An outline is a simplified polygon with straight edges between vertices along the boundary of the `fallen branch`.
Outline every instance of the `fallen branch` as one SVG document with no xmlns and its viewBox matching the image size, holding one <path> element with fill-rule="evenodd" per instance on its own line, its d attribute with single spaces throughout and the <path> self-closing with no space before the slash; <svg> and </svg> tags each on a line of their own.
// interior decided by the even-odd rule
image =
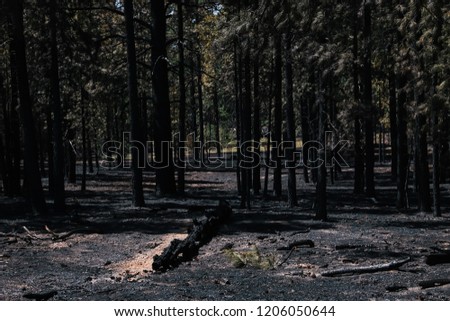
<svg viewBox="0 0 450 321">
<path fill-rule="evenodd" d="M 374 273 L 384 271 L 388 271 L 397 269 L 412 259 L 409 256 L 408 258 L 400 261 L 395 261 L 387 263 L 367 266 L 362 266 L 350 268 L 345 268 L 326 271 L 320 274 L 323 276 L 326 277 L 331 277 L 343 275 L 356 274 Z"/>
<path fill-rule="evenodd" d="M 225 201 L 221 201 L 214 213 L 209 217 L 204 217 L 199 220 L 194 220 L 192 229 L 187 237 L 183 240 L 174 239 L 170 245 L 165 249 L 161 255 L 155 255 L 152 266 L 154 271 L 164 272 L 179 265 L 179 264 L 193 259 L 193 258 L 198 255 L 199 248 L 208 243 L 217 232 L 220 226 L 229 219 L 232 213 L 231 206 Z"/>
<path fill-rule="evenodd" d="M 39 240 L 37 239 L 44 239 L 40 237 L 39 237 L 34 234 L 25 226 L 21 227 L 23 228 L 27 235 L 28 236 L 33 239 Z"/>
<path fill-rule="evenodd" d="M 27 293 L 23 295 L 23 297 L 29 299 L 39 301 L 46 301 L 52 298 L 53 297 L 57 294 L 57 291 L 49 291 L 51 292 L 39 293 Z"/>
<path fill-rule="evenodd" d="M 283 265 L 283 264 L 287 262 L 288 258 L 289 259 L 293 252 L 293 251 L 297 248 L 293 247 L 285 258 L 286 259 L 284 259 L 276 266 L 279 267 Z"/>
<path fill-rule="evenodd" d="M 290 234 L 290 236 L 294 236 L 298 234 L 305 234 L 310 232 L 310 228 L 306 228 L 308 229 L 300 230 L 296 231 Z"/>
<path fill-rule="evenodd" d="M 370 248 L 374 247 L 372 245 L 356 244 L 339 244 L 341 245 L 336 245 L 336 250 L 349 250 L 365 248 Z"/>
<path fill-rule="evenodd" d="M 408 287 L 407 286 L 399 285 L 394 285 L 390 286 L 387 286 L 386 289 L 388 292 L 397 292 L 404 291 L 408 290 Z"/>
<path fill-rule="evenodd" d="M 314 242 L 311 240 L 298 240 L 300 241 L 295 241 L 291 243 L 287 246 L 278 248 L 277 250 L 291 250 L 302 246 L 306 246 L 312 248 L 315 246 Z"/>
<path fill-rule="evenodd" d="M 434 254 L 427 256 L 425 262 L 428 265 L 432 266 L 441 264 L 450 263 L 450 254 Z"/>
<path fill-rule="evenodd" d="M 419 282 L 419 287 L 420 285 L 422 289 L 426 289 L 430 288 L 437 287 L 445 285 L 450 284 L 450 279 L 433 279 L 435 280 L 430 280 Z"/>
</svg>

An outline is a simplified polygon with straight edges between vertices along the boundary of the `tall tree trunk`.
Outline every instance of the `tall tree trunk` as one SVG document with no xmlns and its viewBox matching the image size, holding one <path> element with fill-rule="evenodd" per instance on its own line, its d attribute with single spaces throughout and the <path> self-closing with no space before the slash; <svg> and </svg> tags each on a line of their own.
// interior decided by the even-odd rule
<svg viewBox="0 0 450 321">
<path fill-rule="evenodd" d="M 4 110 L 5 134 L 6 161 L 7 175 L 7 184 L 8 188 L 6 192 L 9 196 L 20 195 L 21 193 L 21 152 L 20 135 L 21 137 L 19 114 L 18 116 L 19 102 L 19 98 L 17 72 L 16 68 L 17 64 L 13 46 L 13 40 L 10 40 L 9 44 L 10 56 L 11 94 L 9 112 L 5 103 Z"/>
<path fill-rule="evenodd" d="M 318 152 L 318 179 L 316 187 L 316 201 L 315 203 L 316 211 L 315 220 L 327 220 L 327 179 L 326 160 L 326 137 L 325 133 L 327 129 L 326 123 L 327 121 L 327 115 L 326 104 L 323 91 L 324 87 L 323 81 L 321 75 L 319 75 L 319 82 L 318 89 L 319 87 L 318 104 L 319 109 L 318 112 L 318 118 L 319 122 L 318 131 L 318 141 L 324 146 Z"/>
<path fill-rule="evenodd" d="M 282 141 L 282 64 L 282 40 L 280 34 L 275 34 L 274 38 L 275 52 L 274 80 L 275 84 L 275 90 L 274 95 L 275 99 L 274 112 L 274 131 L 273 142 L 276 146 L 273 150 L 272 158 L 275 163 L 273 187 L 275 197 L 282 197 L 282 163 L 280 155 L 280 149 Z"/>
<path fill-rule="evenodd" d="M 45 110 L 46 115 L 47 135 L 47 151 L 48 173 L 48 186 L 49 194 L 53 196 L 54 188 L 54 170 L 53 141 L 53 126 L 52 121 L 53 123 L 51 112 L 51 108 L 52 107 L 48 106 Z"/>
<path fill-rule="evenodd" d="M 200 147 L 201 145 L 200 153 L 201 157 L 200 158 L 201 162 L 200 165 L 203 166 L 205 160 L 204 157 L 205 145 L 204 122 L 204 117 L 203 94 L 203 87 L 202 66 L 202 62 L 201 55 L 199 52 L 197 55 L 197 69 L 198 67 L 197 74 L 198 99 L 199 117 L 199 125 Z"/>
<path fill-rule="evenodd" d="M 54 205 L 56 210 L 64 210 L 65 205 L 64 178 L 64 156 L 62 124 L 63 117 L 62 112 L 60 92 L 59 65 L 57 42 L 57 5 L 56 0 L 50 0 L 50 14 L 51 48 L 51 71 L 50 69 L 51 102 L 53 114 L 53 132 L 54 164 Z"/>
<path fill-rule="evenodd" d="M 191 58 L 190 87 L 190 102 L 191 124 L 191 131 L 194 135 L 194 139 L 192 143 L 195 145 L 197 142 L 198 138 L 197 115 L 197 111 L 195 91 L 196 86 L 195 81 L 195 62 L 193 58 Z M 195 161 L 200 159 L 200 154 L 197 149 L 194 149 L 195 154 L 194 157 Z"/>
<path fill-rule="evenodd" d="M 432 104 L 431 109 L 432 107 L 431 116 L 432 125 L 433 147 L 432 155 L 433 175 L 433 212 L 436 217 L 441 217 L 441 206 L 440 183 L 440 153 L 439 130 L 439 102 L 437 101 L 438 97 L 433 97 Z"/>
<path fill-rule="evenodd" d="M 393 181 L 396 181 L 398 173 L 397 170 L 398 149 L 397 144 L 397 113 L 396 115 L 397 107 L 397 97 L 396 80 L 396 76 L 393 70 L 391 70 L 389 76 L 389 114 L 390 130 L 391 152 L 391 176 Z"/>
<path fill-rule="evenodd" d="M 66 147 L 68 158 L 67 156 L 68 161 L 67 162 L 67 171 L 66 169 L 68 181 L 71 184 L 76 184 L 76 169 L 77 153 L 75 147 L 76 149 L 74 142 L 76 134 L 75 129 L 71 128 L 70 127 L 67 131 L 67 140 Z"/>
<path fill-rule="evenodd" d="M 285 36 L 285 64 L 286 98 L 285 113 L 287 128 L 287 143 L 290 144 L 286 153 L 288 170 L 288 199 L 289 207 L 294 207 L 298 205 L 297 201 L 296 180 L 296 162 L 295 158 L 296 142 L 296 131 L 294 107 L 294 99 L 293 94 L 294 90 L 293 81 L 292 52 L 292 43 L 291 22 L 289 21 L 288 31 Z"/>
<path fill-rule="evenodd" d="M 38 158 L 38 153 L 36 141 L 36 136 L 32 111 L 32 103 L 30 97 L 30 93 L 28 79 L 28 74 L 26 58 L 26 53 L 23 22 L 23 1 L 12 1 L 8 3 L 9 14 L 12 23 L 11 33 L 13 45 L 17 75 L 20 103 L 19 111 L 24 133 L 24 158 L 25 174 L 27 178 L 27 195 L 31 202 L 33 211 L 40 214 L 46 214 L 47 208 L 42 187 L 41 177 L 39 169 Z"/>
<path fill-rule="evenodd" d="M 241 180 L 241 170 L 239 165 L 241 157 L 240 156 L 241 131 L 240 107 L 242 98 L 241 91 L 241 81 L 242 75 L 240 65 L 240 52 L 238 52 L 238 45 L 236 40 L 234 46 L 234 77 L 235 103 L 236 125 L 236 136 L 237 158 L 236 174 L 237 188 L 239 195 L 242 191 Z"/>
<path fill-rule="evenodd" d="M 6 184 L 7 180 L 5 162 L 5 150 L 3 142 L 3 135 L 0 134 L 0 176 L 2 180 L 2 186 L 0 187 L 0 191 L 2 191 L 4 192 L 7 188 Z"/>
<path fill-rule="evenodd" d="M 185 157 L 186 159 L 185 151 L 186 129 L 186 101 L 185 68 L 184 41 L 183 4 L 182 0 L 178 0 L 177 5 L 178 38 L 179 62 L 179 120 L 178 118 L 179 126 L 179 151 L 178 162 L 179 160 L 178 169 L 178 192 L 182 194 L 185 192 Z"/>
<path fill-rule="evenodd" d="M 8 152 L 5 148 L 4 139 L 3 134 L 0 134 L 0 176 L 2 180 L 2 186 L 0 189 L 2 191 L 7 195 L 8 195 L 7 189 L 8 191 L 7 181 L 8 179 L 5 159 Z M 6 103 L 6 92 L 4 89 L 3 79 L 0 73 L 0 105 L 4 113 L 4 120 L 7 120 L 7 116 L 5 112 L 7 108 Z M 8 131 L 4 127 L 5 135 Z M 7 121 L 4 122 L 7 123 Z M 5 126 L 6 127 L 6 123 Z"/>
<path fill-rule="evenodd" d="M 355 114 L 354 123 L 354 138 L 355 142 L 354 149 L 355 164 L 354 166 L 355 170 L 354 179 L 354 194 L 362 194 L 364 191 L 364 159 L 363 150 L 361 144 L 362 137 L 361 132 L 362 128 L 361 127 L 361 97 L 359 79 L 360 70 L 358 61 L 359 59 L 359 55 L 358 36 L 359 32 L 358 13 L 360 4 L 360 0 L 354 0 L 353 29 L 353 90 Z"/>
<path fill-rule="evenodd" d="M 252 175 L 253 179 L 252 185 L 254 194 L 259 195 L 261 188 L 261 167 L 260 163 L 261 157 L 261 145 L 260 147 L 261 139 L 261 122 L 260 118 L 261 108 L 260 87 L 260 59 L 259 54 L 256 54 L 254 58 L 253 67 L 253 130 L 254 152 L 258 155 L 255 158 L 254 166 Z"/>
<path fill-rule="evenodd" d="M 421 114 L 416 116 L 415 123 L 415 167 L 417 182 L 417 190 L 418 206 L 418 210 L 422 212 L 431 212 L 431 197 L 429 183 L 430 176 L 429 173 L 428 154 L 427 141 L 427 134 L 426 119 L 425 115 Z"/>
<path fill-rule="evenodd" d="M 271 149 L 272 143 L 271 139 L 272 133 L 272 113 L 273 91 L 273 87 L 272 74 L 269 74 L 269 90 L 267 110 L 268 118 L 268 125 L 267 138 L 265 158 L 265 167 L 264 182 L 263 197 L 266 198 L 268 194 L 269 175 L 269 171 L 271 163 Z M 271 70 L 274 70 L 273 66 L 274 64 L 272 61 L 272 66 Z"/>
<path fill-rule="evenodd" d="M 363 66 L 362 80 L 363 84 L 363 103 L 366 111 L 365 126 L 365 176 L 366 194 L 369 196 L 373 196 L 375 192 L 374 173 L 374 116 L 372 100 L 372 64 L 371 60 L 372 52 L 372 37 L 371 8 L 372 4 L 367 1 L 364 4 L 364 20 L 363 33 L 364 43 Z"/>
<path fill-rule="evenodd" d="M 418 206 L 418 210 L 422 212 L 431 212 L 431 198 L 429 184 L 429 173 L 427 136 L 426 117 L 420 109 L 420 106 L 425 102 L 423 89 L 418 86 L 414 88 L 414 96 L 416 104 L 416 109 L 414 135 L 414 155 L 416 187 Z M 414 31 L 414 35 L 412 47 L 414 48 L 416 55 L 416 61 L 419 72 L 423 72 L 425 68 L 423 58 L 421 57 L 422 47 L 420 44 L 420 40 L 422 33 L 418 28 L 421 21 L 422 0 L 415 0 L 414 20 L 416 24 Z M 416 83 L 420 83 L 420 74 L 418 74 L 416 78 Z"/>
<path fill-rule="evenodd" d="M 215 136 L 214 138 L 217 143 L 217 156 L 220 157 L 222 153 L 220 141 L 220 118 L 218 89 L 217 82 L 215 79 L 214 83 L 213 96 L 214 117 Z"/>
<path fill-rule="evenodd" d="M 154 93 L 155 117 L 154 135 L 156 160 L 163 163 L 156 170 L 156 184 L 157 194 L 161 195 L 170 195 L 176 192 L 172 151 L 170 145 L 172 137 L 168 75 L 166 41 L 166 13 L 164 0 L 151 0 L 152 24 L 152 65 L 153 69 L 152 80 Z"/>
<path fill-rule="evenodd" d="M 250 209 L 251 202 L 250 201 L 251 173 L 251 167 L 253 164 L 248 161 L 249 157 L 249 150 L 252 146 L 251 141 L 251 85 L 250 58 L 250 49 L 247 47 L 243 64 L 244 70 L 244 92 L 243 94 L 244 100 L 241 105 L 241 126 L 242 140 L 241 151 L 243 160 L 242 161 L 243 165 L 241 170 L 242 174 L 241 208 L 245 208 Z"/>
<path fill-rule="evenodd" d="M 439 131 L 440 100 L 436 92 L 436 87 L 438 83 L 438 75 L 436 71 L 433 75 L 433 94 L 431 104 L 431 120 L 433 143 L 432 161 L 433 169 L 433 211 L 436 218 L 441 216 L 440 173 L 440 161 L 441 145 Z M 433 63 L 438 64 L 438 58 L 442 50 L 442 30 L 444 22 L 442 7 L 443 7 L 443 0 L 436 0 L 433 4 L 432 12 L 436 19 L 436 24 L 433 35 Z"/>
<path fill-rule="evenodd" d="M 399 91 L 397 105 L 397 123 L 398 127 L 397 144 L 398 145 L 397 162 L 398 169 L 397 170 L 397 207 L 399 210 L 407 208 L 408 205 L 407 200 L 407 177 L 409 169 L 408 159 L 409 157 L 408 153 L 407 134 L 407 112 L 405 104 L 406 104 L 406 96 L 405 87 L 407 82 L 405 74 L 400 74 L 398 82 L 398 89 Z"/>
<path fill-rule="evenodd" d="M 301 119 L 302 139 L 302 143 L 303 149 L 302 147 L 303 156 L 302 154 L 303 162 L 303 170 L 305 183 L 309 183 L 308 162 L 308 153 L 309 151 L 305 148 L 305 144 L 310 141 L 309 110 L 308 102 L 306 97 L 302 97 L 301 102 Z"/>
<path fill-rule="evenodd" d="M 86 191 L 86 186 L 87 164 L 87 150 L 86 123 L 85 102 L 83 88 L 81 88 L 80 97 L 81 95 L 81 101 L 80 105 L 81 109 L 81 119 L 82 141 L 82 169 L 81 190 L 82 192 Z"/>
<path fill-rule="evenodd" d="M 88 170 L 90 174 L 93 174 L 94 172 L 93 159 L 92 153 L 93 155 L 92 142 L 91 138 L 88 132 L 87 137 L 87 150 L 88 166 Z"/>
<path fill-rule="evenodd" d="M 143 133 L 141 123 L 141 116 L 138 95 L 137 68 L 136 57 L 134 23 L 133 21 L 134 17 L 133 0 L 124 0 L 124 6 L 125 22 L 126 26 L 127 44 L 128 78 L 128 83 L 129 103 L 132 147 L 131 151 L 132 161 L 132 180 L 133 202 L 134 206 L 139 207 L 145 206 L 142 181 L 143 181 L 142 166 L 140 166 L 140 159 L 146 159 Z"/>
</svg>

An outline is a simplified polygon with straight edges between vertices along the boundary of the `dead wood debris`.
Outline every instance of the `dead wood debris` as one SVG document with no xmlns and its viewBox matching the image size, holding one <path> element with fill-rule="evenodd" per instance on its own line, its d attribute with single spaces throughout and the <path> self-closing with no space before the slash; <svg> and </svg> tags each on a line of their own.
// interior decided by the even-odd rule
<svg viewBox="0 0 450 321">
<path fill-rule="evenodd" d="M 450 254 L 432 254 L 428 256 L 427 255 L 425 262 L 428 265 L 432 266 L 442 264 L 450 263 Z"/>
<path fill-rule="evenodd" d="M 306 246 L 312 248 L 316 245 L 314 243 L 312 240 L 306 239 L 308 240 L 303 240 L 295 241 L 291 243 L 286 246 L 278 248 L 277 250 L 281 251 L 284 250 L 291 250 L 302 246 Z"/>
<path fill-rule="evenodd" d="M 199 248 L 201 247 L 209 242 L 216 234 L 221 224 L 224 223 L 230 219 L 232 212 L 231 206 L 228 202 L 221 200 L 214 213 L 209 217 L 204 217 L 198 220 L 194 220 L 194 223 L 192 229 L 187 237 L 183 240 L 174 239 L 170 245 L 165 249 L 161 255 L 155 255 L 152 266 L 153 270 L 159 272 L 164 272 L 179 265 L 181 263 L 191 260 L 198 255 Z"/>
<path fill-rule="evenodd" d="M 32 300 L 41 301 L 46 301 L 57 295 L 58 292 L 54 290 L 52 291 L 41 293 L 27 293 L 23 295 L 24 298 Z"/>
<path fill-rule="evenodd" d="M 325 271 L 320 274 L 325 277 L 332 277 L 337 276 L 357 274 L 374 273 L 384 271 L 388 271 L 397 269 L 411 260 L 409 256 L 408 258 L 398 261 L 393 261 L 388 263 L 373 265 L 365 266 L 361 266 L 350 268 L 345 268 Z"/>
<path fill-rule="evenodd" d="M 450 279 L 433 279 L 435 280 L 430 280 L 419 282 L 419 286 L 423 289 L 425 289 L 442 286 L 449 284 L 450 284 Z"/>
</svg>

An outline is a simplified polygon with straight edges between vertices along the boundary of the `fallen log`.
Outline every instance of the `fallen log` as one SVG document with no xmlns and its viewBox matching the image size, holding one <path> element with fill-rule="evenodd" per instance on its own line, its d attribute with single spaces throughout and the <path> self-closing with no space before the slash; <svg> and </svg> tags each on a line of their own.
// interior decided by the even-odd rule
<svg viewBox="0 0 450 321">
<path fill-rule="evenodd" d="M 370 273 L 374 273 L 384 271 L 388 271 L 397 269 L 412 259 L 409 256 L 407 259 L 381 264 L 366 266 L 361 266 L 350 268 L 346 268 L 324 271 L 321 275 L 325 277 L 331 277 L 343 275 L 361 274 Z"/>
<path fill-rule="evenodd" d="M 163 251 L 161 255 L 155 255 L 153 259 L 152 270 L 159 272 L 163 272 L 176 267 L 183 262 L 189 261 L 199 254 L 197 253 L 201 247 L 209 242 L 217 233 L 219 227 L 230 219 L 232 212 L 231 206 L 228 202 L 221 200 L 218 206 L 213 214 L 193 221 L 193 226 L 188 235 L 184 240 L 174 239 L 168 247 Z"/>
<path fill-rule="evenodd" d="M 32 300 L 41 301 L 46 301 L 57 295 L 57 291 L 48 291 L 50 292 L 40 293 L 27 293 L 23 295 L 24 298 Z"/>
<path fill-rule="evenodd" d="M 428 265 L 432 266 L 442 264 L 450 263 L 450 254 L 434 254 L 427 256 L 425 262 Z"/>
<path fill-rule="evenodd" d="M 419 282 L 419 286 L 423 289 L 425 289 L 442 286 L 449 284 L 450 284 L 450 279 L 433 279 L 435 280 L 430 280 Z"/>
</svg>

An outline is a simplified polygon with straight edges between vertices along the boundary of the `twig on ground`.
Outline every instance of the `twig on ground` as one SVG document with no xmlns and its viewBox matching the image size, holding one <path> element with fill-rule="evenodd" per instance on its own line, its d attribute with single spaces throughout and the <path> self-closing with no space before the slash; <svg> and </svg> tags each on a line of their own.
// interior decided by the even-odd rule
<svg viewBox="0 0 450 321">
<path fill-rule="evenodd" d="M 388 271 L 397 269 L 411 260 L 409 256 L 408 258 L 399 261 L 395 261 L 387 263 L 367 266 L 361 266 L 350 268 L 346 268 L 324 271 L 321 275 L 325 277 L 331 277 L 345 275 L 357 274 L 374 273 L 384 271 Z"/>
</svg>

